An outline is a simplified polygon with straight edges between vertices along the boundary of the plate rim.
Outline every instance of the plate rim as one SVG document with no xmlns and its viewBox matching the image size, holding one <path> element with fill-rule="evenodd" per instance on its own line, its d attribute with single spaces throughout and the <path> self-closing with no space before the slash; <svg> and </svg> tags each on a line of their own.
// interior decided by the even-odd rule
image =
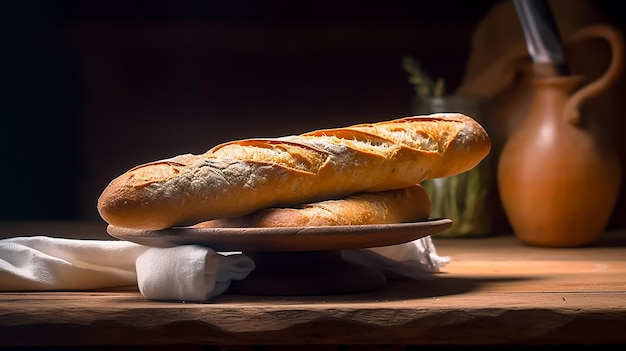
<svg viewBox="0 0 626 351">
<path fill-rule="evenodd" d="M 193 244 L 205 245 L 219 250 L 242 251 L 253 251 L 255 246 L 261 251 L 273 251 L 271 247 L 277 247 L 276 251 L 309 251 L 326 250 L 328 244 L 317 247 L 314 244 L 307 248 L 294 245 L 294 249 L 289 249 L 289 243 L 295 243 L 309 241 L 316 238 L 324 239 L 333 236 L 354 236 L 355 242 L 348 248 L 361 248 L 374 247 L 369 245 L 360 245 L 359 239 L 368 239 L 390 233 L 402 233 L 399 243 L 395 237 L 383 237 L 379 246 L 387 246 L 418 239 L 426 236 L 433 235 L 451 228 L 452 220 L 448 218 L 434 218 L 412 222 L 358 225 L 320 226 L 278 227 L 205 228 L 183 227 L 174 227 L 157 230 L 148 230 L 119 227 L 109 224 L 106 232 L 111 236 L 121 240 L 129 241 L 153 247 L 172 247 Z M 282 240 L 287 242 L 280 245 L 272 245 L 273 240 Z M 343 249 L 345 245 L 338 245 L 335 249 Z"/>
</svg>

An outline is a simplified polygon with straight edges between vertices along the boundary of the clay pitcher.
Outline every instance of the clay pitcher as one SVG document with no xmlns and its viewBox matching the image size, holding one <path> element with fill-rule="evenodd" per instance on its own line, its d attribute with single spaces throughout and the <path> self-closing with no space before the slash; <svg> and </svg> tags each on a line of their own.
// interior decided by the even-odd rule
<svg viewBox="0 0 626 351">
<path fill-rule="evenodd" d="M 524 244 L 543 247 L 578 247 L 592 244 L 606 228 L 617 199 L 621 180 L 621 166 L 615 146 L 604 133 L 592 115 L 580 115 L 580 106 L 612 85 L 619 77 L 623 69 L 623 42 L 620 32 L 608 25 L 594 25 L 580 30 L 570 39 L 574 43 L 594 38 L 606 39 L 611 46 L 613 57 L 604 75 L 584 86 L 584 77 L 578 75 L 564 76 L 534 76 L 534 96 L 527 115 L 519 127 L 508 139 L 499 158 L 497 174 L 498 188 L 505 213 L 516 235 Z"/>
</svg>

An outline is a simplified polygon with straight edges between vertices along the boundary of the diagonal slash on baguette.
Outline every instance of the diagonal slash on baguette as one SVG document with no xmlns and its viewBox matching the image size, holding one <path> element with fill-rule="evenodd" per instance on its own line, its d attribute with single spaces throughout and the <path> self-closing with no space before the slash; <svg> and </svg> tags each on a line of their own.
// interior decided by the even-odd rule
<svg viewBox="0 0 626 351">
<path fill-rule="evenodd" d="M 97 206 L 101 217 L 110 224 L 127 228 L 155 230 L 216 219 L 243 216 L 265 208 L 280 206 L 288 207 L 313 202 L 341 198 L 361 192 L 376 192 L 411 187 L 427 179 L 451 176 L 470 170 L 486 157 L 492 145 L 484 128 L 471 117 L 456 113 L 407 117 L 378 123 L 360 124 L 342 128 L 320 130 L 293 136 L 267 139 L 247 139 L 220 144 L 200 155 L 187 154 L 134 167 L 111 181 L 101 194 Z"/>
</svg>

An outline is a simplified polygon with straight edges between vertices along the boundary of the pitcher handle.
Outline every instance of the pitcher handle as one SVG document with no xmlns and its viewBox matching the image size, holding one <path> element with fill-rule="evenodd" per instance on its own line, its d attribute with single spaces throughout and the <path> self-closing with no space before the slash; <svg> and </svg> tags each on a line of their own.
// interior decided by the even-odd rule
<svg viewBox="0 0 626 351">
<path fill-rule="evenodd" d="M 580 120 L 580 113 L 579 109 L 582 104 L 588 100 L 598 95 L 617 81 L 623 71 L 624 47 L 623 38 L 621 32 L 612 26 L 605 24 L 596 24 L 584 28 L 576 32 L 568 41 L 574 43 L 593 38 L 601 38 L 607 40 L 612 50 L 612 57 L 608 68 L 602 76 L 581 88 L 570 96 L 564 107 L 564 116 L 569 123 L 574 124 L 578 124 Z"/>
</svg>

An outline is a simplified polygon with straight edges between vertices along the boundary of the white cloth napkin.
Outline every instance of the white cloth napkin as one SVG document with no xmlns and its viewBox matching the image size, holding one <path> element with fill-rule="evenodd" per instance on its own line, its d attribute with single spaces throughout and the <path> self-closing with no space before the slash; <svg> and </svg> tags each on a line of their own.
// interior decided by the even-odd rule
<svg viewBox="0 0 626 351">
<path fill-rule="evenodd" d="M 31 237 L 17 237 L 0 240 L 0 290 L 4 291 L 19 290 L 29 291 L 94 289 L 134 285 L 137 281 L 135 266 L 135 259 L 149 248 L 126 241 L 108 241 L 67 239 L 44 236 L 33 236 Z"/>
<path fill-rule="evenodd" d="M 27 237 L 17 237 L 0 240 L 0 291 L 34 291 L 87 290 L 133 286 L 137 286 L 144 297 L 154 300 L 207 301 L 226 292 L 232 280 L 243 280 L 255 267 L 254 262 L 247 256 L 239 252 L 217 252 L 207 246 L 187 245 L 170 248 L 153 248 L 125 241 L 68 239 L 45 236 Z M 427 279 L 449 262 L 449 258 L 438 256 L 430 237 L 425 237 L 408 243 L 378 248 L 341 251 L 345 260 L 380 269 L 390 278 L 405 277 L 416 279 Z"/>
<path fill-rule="evenodd" d="M 224 292 L 232 280 L 245 278 L 256 266 L 248 256 L 236 253 L 218 253 L 207 247 L 189 245 L 170 248 L 152 248 L 126 241 L 88 240 L 68 239 L 45 236 L 11 238 L 0 240 L 0 291 L 25 291 L 86 290 L 132 286 L 136 286 L 147 299 L 159 300 L 205 301 Z"/>
<path fill-rule="evenodd" d="M 139 256 L 136 261 L 137 281 L 139 289 L 144 296 L 151 299 L 162 300 L 205 301 L 213 297 L 223 294 L 229 286 L 231 281 L 244 279 L 255 267 L 254 262 L 247 256 L 240 253 L 218 253 L 207 247 L 192 245 L 187 245 L 167 249 L 151 248 Z"/>
<path fill-rule="evenodd" d="M 342 257 L 347 261 L 378 269 L 379 269 L 390 279 L 400 278 L 423 279 L 428 279 L 432 278 L 432 273 L 440 272 L 440 269 L 450 262 L 450 257 L 438 255 L 434 244 L 430 236 L 425 237 L 401 244 L 372 248 L 355 250 L 342 250 Z"/>
</svg>

